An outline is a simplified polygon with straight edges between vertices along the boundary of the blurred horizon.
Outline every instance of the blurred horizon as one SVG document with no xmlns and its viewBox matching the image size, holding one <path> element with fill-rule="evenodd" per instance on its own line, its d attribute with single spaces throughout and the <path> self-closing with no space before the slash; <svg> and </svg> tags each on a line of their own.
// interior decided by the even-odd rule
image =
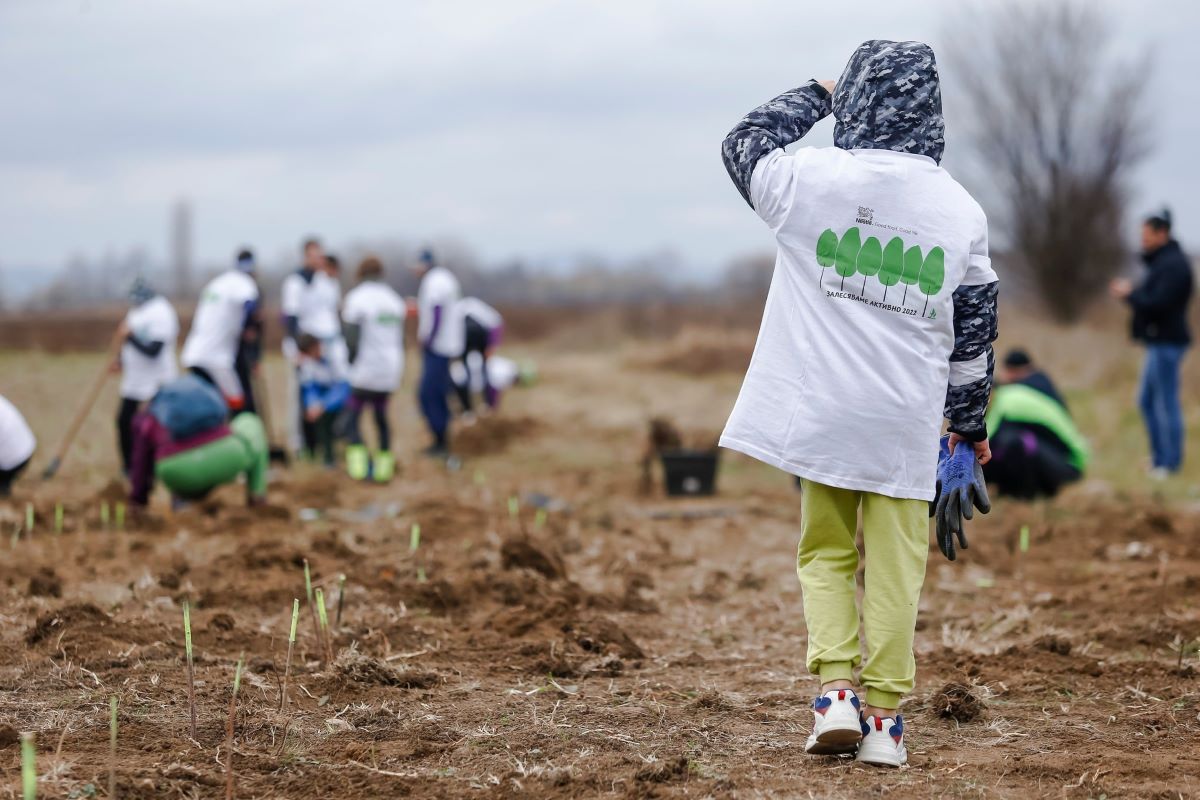
<svg viewBox="0 0 1200 800">
<path fill-rule="evenodd" d="M 334 5 L 266 0 L 250 5 L 217 0 L 148 4 L 125 0 L 55 3 L 9 0 L 0 9 L 0 91 L 8 122 L 0 134 L 0 295 L 11 308 L 82 268 L 102 283 L 137 270 L 160 276 L 173 264 L 171 221 L 177 202 L 191 206 L 189 259 L 193 282 L 228 263 L 237 248 L 249 244 L 274 272 L 296 264 L 300 239 L 315 233 L 337 254 L 384 248 L 400 254 L 432 242 L 479 272 L 519 269 L 559 276 L 603 268 L 652 275 L 670 286 L 714 286 L 735 261 L 770 251 L 774 242 L 730 185 L 717 153 L 722 136 L 749 109 L 810 77 L 836 78 L 855 44 L 867 38 L 918 38 L 940 49 L 949 17 L 967 23 L 970 14 L 950 0 L 908 4 L 863 0 L 851 26 L 838 6 L 803 8 L 773 0 L 640 3 L 519 0 L 498 6 L 474 1 L 396 4 L 361 0 Z M 1148 86 L 1154 150 L 1136 174 L 1127 239 L 1133 245 L 1137 216 L 1164 202 L 1173 207 L 1184 244 L 1200 211 L 1189 144 L 1200 132 L 1200 111 L 1188 102 L 1198 58 L 1190 41 L 1200 10 L 1180 0 L 1141 3 L 1102 2 L 1129 53 L 1148 48 L 1156 64 Z M 971 162 L 953 76 L 943 60 L 948 126 L 947 166 L 990 210 L 985 165 Z M 825 120 L 810 136 L 813 145 L 829 145 L 831 124 Z"/>
</svg>

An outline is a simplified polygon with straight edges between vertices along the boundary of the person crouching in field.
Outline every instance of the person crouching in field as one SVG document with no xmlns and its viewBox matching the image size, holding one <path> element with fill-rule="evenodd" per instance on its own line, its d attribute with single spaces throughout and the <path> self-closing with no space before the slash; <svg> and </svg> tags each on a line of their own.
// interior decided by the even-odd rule
<svg viewBox="0 0 1200 800">
<path fill-rule="evenodd" d="M 958 447 L 973 448 L 967 471 L 990 458 L 984 418 L 992 381 L 997 281 L 989 260 L 986 216 L 978 204 L 940 165 L 944 143 L 939 78 L 932 49 L 918 42 L 867 41 L 855 51 L 837 84 L 812 80 L 750 112 L 722 143 L 725 165 L 740 193 L 776 236 L 778 255 L 754 355 L 720 443 L 801 477 L 802 501 L 798 567 L 809 639 L 807 666 L 822 682 L 806 753 L 855 754 L 861 762 L 894 766 L 907 762 L 899 704 L 915 683 L 914 630 L 928 551 L 927 505 L 936 495 L 942 415 L 949 419 L 948 463 Z M 867 702 L 862 708 L 852 680 L 861 659 L 855 577 L 860 558 L 855 539 L 861 509 L 866 560 L 862 613 L 868 654 L 860 675 Z M 819 120 L 834 115 L 834 148 L 803 147 L 786 153 Z M 939 524 L 939 545 L 953 559 L 952 537 L 943 544 Z"/>
<path fill-rule="evenodd" d="M 347 294 L 342 314 L 346 339 L 349 350 L 351 395 L 348 402 L 348 446 L 346 452 L 347 473 L 355 480 L 364 480 L 369 476 L 381 483 L 389 481 L 394 476 L 395 462 L 392 454 L 388 409 L 391 394 L 399 387 L 404 368 L 404 326 L 408 310 L 403 298 L 383 280 L 384 270 L 381 260 L 371 255 L 363 260 L 358 269 L 358 285 Z M 362 438 L 360 417 L 366 406 L 371 406 L 377 431 L 378 450 L 372 457 Z"/>
<path fill-rule="evenodd" d="M 264 502 L 267 488 L 268 450 L 264 426 L 257 415 L 247 412 L 240 413 L 227 423 L 228 407 L 220 392 L 211 384 L 196 375 L 186 374 L 167 383 L 158 391 L 145 410 L 135 418 L 130 478 L 131 482 L 130 501 L 136 507 L 146 507 L 157 478 L 166 486 L 176 501 L 201 499 L 217 487 L 245 475 L 248 505 Z"/>
<path fill-rule="evenodd" d="M 297 371 L 305 431 L 305 441 L 312 443 L 312 451 L 308 454 L 314 461 L 319 455 L 326 467 L 334 467 L 336 463 L 335 445 L 336 437 L 336 422 L 350 395 L 350 385 L 339 377 L 337 369 L 324 355 L 322 341 L 309 334 L 301 334 L 297 342 L 299 360 Z"/>
<path fill-rule="evenodd" d="M 984 469 L 986 480 L 999 494 L 1024 499 L 1054 496 L 1067 484 L 1081 479 L 1087 466 L 1089 454 L 1086 442 L 1076 426 L 1064 400 L 1049 376 L 1036 368 L 1027 353 L 1016 349 L 1006 356 L 1001 380 L 992 397 L 986 420 L 993 456 Z"/>
<path fill-rule="evenodd" d="M 0 498 L 9 497 L 15 480 L 27 467 L 36 449 L 36 439 L 26 420 L 15 406 L 0 394 Z"/>
</svg>

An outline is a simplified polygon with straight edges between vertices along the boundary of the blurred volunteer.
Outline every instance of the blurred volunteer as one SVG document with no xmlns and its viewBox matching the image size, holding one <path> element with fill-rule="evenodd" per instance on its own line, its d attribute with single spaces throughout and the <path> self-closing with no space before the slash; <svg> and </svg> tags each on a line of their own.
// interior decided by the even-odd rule
<svg viewBox="0 0 1200 800">
<path fill-rule="evenodd" d="M 11 493 L 12 484 L 28 465 L 36 449 L 36 439 L 25 419 L 14 405 L 0 394 L 0 497 L 8 497 Z"/>
<path fill-rule="evenodd" d="M 986 420 L 993 458 L 982 468 L 988 483 L 1000 493 L 1022 499 L 1054 496 L 1065 485 L 1081 478 L 1087 466 L 1088 452 L 1086 443 L 1049 379 L 1029 381 L 1030 376 L 1037 374 L 1030 360 L 1028 368 L 1015 371 L 1006 368 L 1003 382 L 994 392 Z"/>
<path fill-rule="evenodd" d="M 523 373 L 522 368 L 515 361 L 500 355 L 495 355 L 487 359 L 486 365 L 487 387 L 491 392 L 490 406 L 494 408 L 498 407 L 502 394 L 510 388 L 520 383 L 531 385 L 533 381 L 533 375 Z M 485 392 L 484 378 L 485 368 L 478 354 L 472 354 L 467 358 L 474 359 L 470 373 L 462 362 L 451 364 L 451 377 L 456 391 L 461 398 L 464 392 Z"/>
<path fill-rule="evenodd" d="M 323 354 L 341 378 L 345 378 L 348 360 L 340 323 L 339 308 L 341 297 L 337 260 L 331 256 L 327 256 L 319 240 L 311 238 L 303 242 L 303 266 L 284 279 L 282 286 L 281 308 L 284 319 L 285 333 L 283 351 L 286 358 L 295 365 L 298 357 L 297 340 L 303 334 L 311 335 L 321 342 Z M 298 385 L 290 394 L 293 399 L 289 405 L 290 437 L 293 450 L 311 449 L 314 443 L 304 438 Z"/>
<path fill-rule="evenodd" d="M 384 266 L 378 257 L 369 256 L 362 261 L 358 269 L 358 285 L 347 294 L 342 314 L 350 361 L 349 437 L 346 457 L 348 474 L 357 481 L 371 476 L 378 482 L 388 482 L 394 475 L 394 457 L 392 453 L 388 409 L 391 394 L 400 386 L 404 363 L 404 327 L 407 311 L 403 298 L 384 282 Z M 372 456 L 363 442 L 360 417 L 368 405 L 372 410 L 377 432 L 378 451 Z"/>
<path fill-rule="evenodd" d="M 322 342 L 306 332 L 300 335 L 298 342 L 298 365 L 297 369 L 306 442 L 310 442 L 307 453 L 314 461 L 319 455 L 327 468 L 335 466 L 335 422 L 351 394 L 349 384 L 338 377 L 337 373 L 323 354 Z"/>
<path fill-rule="evenodd" d="M 449 456 L 448 441 L 449 412 L 448 395 L 451 388 L 450 373 L 450 361 L 461 356 L 465 345 L 465 330 L 462 320 L 458 316 L 458 302 L 462 294 L 457 278 L 446 267 L 436 264 L 432 252 L 427 250 L 421 254 L 415 271 L 421 280 L 418 293 L 418 337 L 423 351 L 423 369 L 419 392 L 420 407 L 435 441 L 424 452 L 435 457 Z"/>
<path fill-rule="evenodd" d="M 178 317 L 170 302 L 141 277 L 134 282 L 129 294 L 131 306 L 121 326 L 125 341 L 120 352 L 118 366 L 122 375 L 120 390 L 121 400 L 117 420 L 118 435 L 123 473 L 129 473 L 133 439 L 133 421 L 142 404 L 149 400 L 163 384 L 177 376 L 176 343 L 179 331 Z"/>
<path fill-rule="evenodd" d="M 214 489 L 244 476 L 248 504 L 264 502 L 267 489 L 268 448 L 263 424 L 254 413 L 240 412 L 227 422 L 228 409 L 221 395 L 212 384 L 193 374 L 187 374 L 164 384 L 134 421 L 135 434 L 130 473 L 130 501 L 136 507 L 147 506 L 156 480 L 161 481 L 178 501 L 201 499 Z"/>
<path fill-rule="evenodd" d="M 953 560 L 955 535 L 963 546 L 962 517 L 989 507 L 978 462 L 990 456 L 984 418 L 991 387 L 997 280 L 988 258 L 986 217 L 977 202 L 939 165 L 944 143 L 939 79 L 933 51 L 925 43 L 872 40 L 858 47 L 837 83 L 810 81 L 749 113 L 722 144 L 725 165 L 740 193 L 776 236 L 778 255 L 755 353 L 720 443 L 802 478 L 801 532 L 797 564 L 809 637 L 807 665 L 821 679 L 808 754 L 853 754 L 862 762 L 897 767 L 907 760 L 899 701 L 915 686 L 914 632 L 928 549 L 930 500 L 935 500 L 939 547 Z M 867 557 L 862 611 L 867 657 L 859 679 L 866 689 L 865 708 L 852 687 L 860 656 L 856 536 L 860 508 Z M 784 150 L 830 114 L 834 116 L 834 147 Z M 950 436 L 938 445 L 943 416 L 949 419 Z"/>
<path fill-rule="evenodd" d="M 488 364 L 489 358 L 502 337 L 504 328 L 502 317 L 495 308 L 476 297 L 465 297 L 458 302 L 456 316 L 464 320 L 464 351 L 460 357 L 466 374 L 466 381 L 454 383 L 466 415 L 470 415 L 473 409 L 472 394 L 475 385 L 471 374 L 477 371 L 480 376 L 485 402 L 489 409 L 495 409 L 499 395 L 490 383 Z"/>
<path fill-rule="evenodd" d="M 239 253 L 234 267 L 220 274 L 206 285 L 202 291 L 180 361 L 184 367 L 213 385 L 221 392 L 232 412 L 242 411 L 245 401 L 245 389 L 237 375 L 236 362 L 245 332 L 257 316 L 260 299 L 259 290 L 253 276 L 256 267 L 253 255 L 246 249 Z"/>
<path fill-rule="evenodd" d="M 1116 279 L 1110 288 L 1113 296 L 1128 303 L 1133 311 L 1131 332 L 1134 339 L 1144 344 L 1146 355 L 1139 393 L 1139 405 L 1147 430 L 1152 457 L 1150 476 L 1161 479 L 1177 472 L 1182 467 L 1185 433 L 1180 398 L 1180 367 L 1191 341 L 1188 323 L 1188 309 L 1194 289 L 1194 277 L 1189 259 L 1172 235 L 1172 214 L 1167 208 L 1147 217 L 1142 226 L 1142 257 L 1147 269 L 1144 278 L 1136 287 L 1126 279 Z"/>
</svg>

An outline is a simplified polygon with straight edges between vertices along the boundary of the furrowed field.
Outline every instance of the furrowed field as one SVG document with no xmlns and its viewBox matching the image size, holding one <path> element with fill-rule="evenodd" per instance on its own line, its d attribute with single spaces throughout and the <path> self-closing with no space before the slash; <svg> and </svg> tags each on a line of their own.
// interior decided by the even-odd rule
<svg viewBox="0 0 1200 800">
<path fill-rule="evenodd" d="M 1089 479 L 1049 504 L 1004 503 L 969 527 L 970 549 L 952 565 L 932 546 L 918 634 L 919 686 L 906 705 L 911 765 L 895 773 L 803 756 L 815 683 L 804 669 L 805 630 L 794 566 L 800 500 L 788 475 L 726 453 L 715 499 L 677 501 L 640 491 L 647 420 L 663 415 L 697 438 L 716 436 L 734 399 L 754 331 L 692 327 L 653 341 L 624 335 L 620 318 L 600 316 L 510 348 L 539 363 L 540 384 L 510 392 L 499 415 L 457 434 L 463 469 L 452 473 L 415 455 L 426 441 L 413 400 L 414 368 L 394 406 L 402 463 L 397 481 L 381 489 L 306 464 L 275 473 L 268 507 L 248 511 L 236 486 L 172 516 L 159 496 L 149 517 L 116 530 L 115 390 L 111 384 L 56 481 L 37 479 L 100 360 L 97 354 L 0 353 L 5 392 L 29 417 L 42 445 L 34 468 L 0 512 L 0 798 L 21 796 L 19 731 L 36 731 L 40 797 L 106 797 L 109 771 L 109 697 L 118 696 L 117 794 L 126 798 L 223 797 L 230 758 L 241 798 L 461 797 L 1198 797 L 1200 788 L 1200 456 L 1179 479 L 1155 485 L 1143 478 L 1144 439 L 1133 401 L 1139 355 L 1113 320 L 1067 330 L 1005 317 L 1001 344 L 1030 347 L 1060 382 L 1097 454 Z M 303 560 L 333 606 L 346 575 L 344 610 L 334 632 L 335 659 L 323 665 L 305 600 Z M 190 738 L 181 603 L 192 607 L 198 729 Z M 1189 363 L 1184 393 L 1193 452 L 1200 441 L 1200 366 Z M 293 598 L 302 604 L 286 708 L 278 708 Z M 242 653 L 246 664 L 231 751 L 225 733 L 235 665 Z M 270 364 L 277 423 L 282 417 L 283 365 Z M 35 509 L 35 529 L 15 537 L 29 502 Z M 53 532 L 57 503 L 64 505 L 64 531 Z"/>
</svg>

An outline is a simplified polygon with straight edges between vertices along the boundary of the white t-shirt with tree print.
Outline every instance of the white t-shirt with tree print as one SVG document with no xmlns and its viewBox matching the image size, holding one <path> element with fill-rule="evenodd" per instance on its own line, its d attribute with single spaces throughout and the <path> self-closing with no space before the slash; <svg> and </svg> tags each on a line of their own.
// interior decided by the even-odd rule
<svg viewBox="0 0 1200 800">
<path fill-rule="evenodd" d="M 891 151 L 801 147 L 793 153 L 777 150 L 758 161 L 751 182 L 752 205 L 776 235 L 778 255 L 754 355 L 720 443 L 803 478 L 831 486 L 927 501 L 934 495 L 937 450 L 954 339 L 952 294 L 958 286 L 987 284 L 996 280 L 988 255 L 986 216 L 976 201 L 929 157 Z"/>
</svg>

